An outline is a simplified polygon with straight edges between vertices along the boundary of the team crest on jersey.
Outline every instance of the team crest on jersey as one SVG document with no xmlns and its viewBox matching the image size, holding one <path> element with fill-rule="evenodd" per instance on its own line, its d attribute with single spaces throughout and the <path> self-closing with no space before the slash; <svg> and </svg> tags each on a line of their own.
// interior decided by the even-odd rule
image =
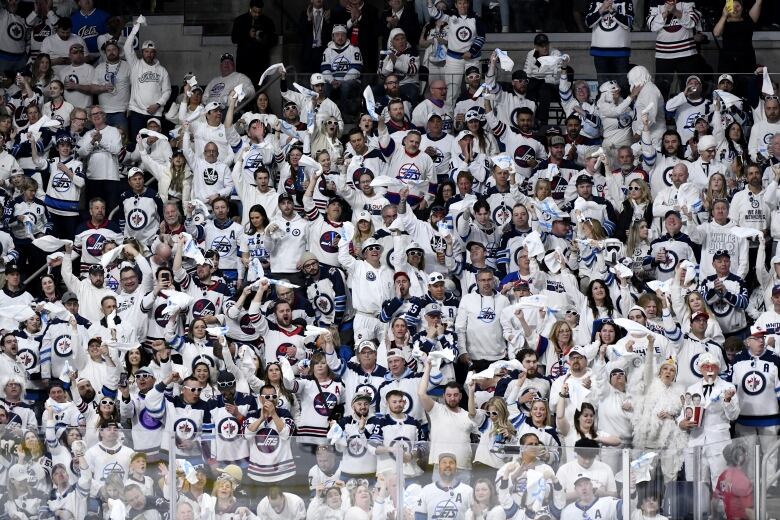
<svg viewBox="0 0 780 520">
<path fill-rule="evenodd" d="M 198 433 L 196 424 L 191 418 L 182 418 L 175 421 L 173 429 L 176 435 L 177 439 L 184 440 L 191 440 L 195 438 Z"/>
<path fill-rule="evenodd" d="M 671 20 L 667 21 L 664 27 L 664 32 L 674 33 L 680 31 L 682 28 L 678 19 L 672 18 Z"/>
<path fill-rule="evenodd" d="M 277 347 L 276 354 L 277 358 L 286 358 L 290 360 L 294 359 L 297 352 L 297 346 L 293 344 L 289 343 L 282 343 Z"/>
<path fill-rule="evenodd" d="M 623 129 L 631 127 L 636 115 L 636 112 L 634 108 L 630 108 L 619 115 L 617 120 L 618 122 L 618 128 Z"/>
<path fill-rule="evenodd" d="M 390 443 L 390 447 L 393 447 L 399 444 L 401 444 L 403 448 L 403 453 L 407 453 L 411 452 L 413 443 L 410 439 L 403 437 L 399 437 L 392 439 Z M 395 459 L 394 453 L 391 453 L 391 458 Z"/>
<path fill-rule="evenodd" d="M 125 470 L 119 462 L 111 462 L 103 467 L 102 473 L 104 482 L 108 478 L 113 475 L 118 475 L 123 479 L 125 474 Z"/>
<path fill-rule="evenodd" d="M 211 186 L 217 183 L 219 176 L 217 171 L 213 168 L 207 168 L 203 170 L 203 176 L 205 184 Z"/>
<path fill-rule="evenodd" d="M 432 520 L 448 520 L 458 518 L 459 510 L 457 504 L 450 499 L 446 499 L 436 504 L 433 514 L 431 517 Z"/>
<path fill-rule="evenodd" d="M 98 258 L 102 255 L 104 246 L 106 242 L 106 237 L 101 234 L 94 233 L 88 236 L 85 242 L 85 247 L 88 253 L 93 257 Z"/>
<path fill-rule="evenodd" d="M 263 156 L 262 152 L 251 152 L 250 148 L 250 152 L 247 156 L 244 161 L 244 168 L 249 170 L 254 171 L 258 168 L 263 165 Z"/>
<path fill-rule="evenodd" d="M 67 175 L 62 172 L 59 172 L 53 176 L 50 182 L 55 191 L 62 193 L 68 191 L 71 185 L 70 179 Z"/>
<path fill-rule="evenodd" d="M 147 225 L 148 221 L 148 216 L 142 209 L 138 208 L 133 208 L 128 214 L 126 220 L 130 228 L 134 230 L 138 230 L 143 229 Z"/>
<path fill-rule="evenodd" d="M 220 96 L 225 87 L 225 84 L 222 82 L 220 82 L 216 84 L 210 89 L 210 95 L 213 96 Z"/>
<path fill-rule="evenodd" d="M 705 117 L 703 113 L 696 112 L 689 115 L 688 116 L 685 122 L 684 127 L 685 129 L 689 129 L 689 130 L 694 128 L 696 120 L 700 118 L 701 117 Z"/>
<path fill-rule="evenodd" d="M 350 64 L 348 59 L 342 55 L 338 55 L 331 63 L 331 68 L 333 72 L 344 72 L 344 73 L 348 72 L 350 68 Z"/>
<path fill-rule="evenodd" d="M 401 391 L 403 393 L 405 400 L 405 404 L 404 413 L 410 413 L 414 405 L 414 401 L 412 396 L 409 394 L 405 392 Z"/>
<path fill-rule="evenodd" d="M 472 30 L 467 26 L 464 25 L 457 28 L 456 33 L 456 38 L 461 42 L 469 42 L 472 38 Z"/>
<path fill-rule="evenodd" d="M 500 226 L 506 224 L 511 218 L 511 210 L 507 206 L 502 203 L 493 211 L 492 218 L 495 223 Z"/>
<path fill-rule="evenodd" d="M 218 236 L 213 240 L 211 244 L 210 249 L 217 251 L 221 257 L 225 257 L 229 254 L 232 248 L 232 244 L 230 240 L 225 236 Z"/>
<path fill-rule="evenodd" d="M 139 422 L 145 429 L 150 430 L 156 430 L 162 427 L 162 423 L 156 418 L 152 416 L 146 408 L 143 408 L 139 414 Z"/>
<path fill-rule="evenodd" d="M 56 354 L 61 357 L 66 357 L 72 354 L 72 350 L 71 339 L 69 335 L 63 335 L 56 338 L 53 343 L 53 349 Z"/>
<path fill-rule="evenodd" d="M 322 234 L 319 242 L 322 250 L 327 253 L 337 253 L 339 248 L 335 244 L 336 238 L 340 236 L 337 232 L 333 231 L 327 231 Z"/>
<path fill-rule="evenodd" d="M 315 306 L 320 313 L 324 315 L 328 315 L 332 312 L 334 308 L 334 304 L 332 300 L 329 295 L 323 294 L 318 294 L 314 299 Z"/>
<path fill-rule="evenodd" d="M 366 280 L 371 282 L 376 280 L 376 274 L 372 271 L 370 271 L 366 273 Z"/>
<path fill-rule="evenodd" d="M 618 26 L 616 22 L 612 13 L 608 11 L 608 12 L 604 13 L 601 18 L 599 24 L 602 30 L 609 32 L 615 30 Z"/>
<path fill-rule="evenodd" d="M 408 181 L 418 181 L 421 177 L 421 173 L 419 169 L 416 164 L 412 163 L 408 163 L 401 166 L 397 178 L 400 180 L 405 182 Z"/>
<path fill-rule="evenodd" d="M 696 353 L 691 359 L 689 368 L 692 374 L 697 378 L 702 376 L 699 367 L 699 358 L 702 353 Z"/>
<path fill-rule="evenodd" d="M 237 420 L 234 417 L 230 416 L 221 420 L 217 426 L 218 433 L 221 438 L 227 441 L 231 441 L 238 437 L 240 433 L 240 426 Z"/>
<path fill-rule="evenodd" d="M 245 314 L 240 318 L 239 324 L 241 331 L 248 335 L 255 334 L 256 330 L 250 318 L 249 314 Z"/>
<path fill-rule="evenodd" d="M 255 437 L 255 445 L 261 453 L 273 453 L 279 446 L 280 442 L 280 438 L 277 432 L 273 429 L 265 427 L 258 430 Z"/>
<path fill-rule="evenodd" d="M 314 397 L 314 408 L 317 413 L 322 416 L 325 417 L 329 416 L 332 410 L 334 409 L 338 402 L 338 396 L 332 393 L 323 391 Z"/>
<path fill-rule="evenodd" d="M 753 396 L 762 393 L 766 386 L 766 380 L 763 374 L 757 371 L 751 371 L 744 375 L 742 382 L 742 387 L 746 394 Z"/>
<path fill-rule="evenodd" d="M 480 310 L 479 316 L 478 314 L 477 319 L 483 322 L 487 323 L 491 323 L 495 320 L 496 316 L 495 310 L 491 307 L 485 307 Z"/>
<path fill-rule="evenodd" d="M 347 438 L 347 450 L 349 454 L 353 457 L 360 457 L 364 455 L 367 451 L 366 441 L 365 436 L 361 435 L 353 435 Z"/>
<path fill-rule="evenodd" d="M 672 179 L 671 177 L 674 166 L 668 166 L 664 171 L 662 177 L 664 183 L 666 187 L 674 185 L 673 184 Z"/>
<path fill-rule="evenodd" d="M 21 23 L 16 22 L 12 22 L 7 29 L 7 33 L 10 38 L 15 41 L 21 41 L 24 37 L 25 32 L 24 27 Z"/>
<path fill-rule="evenodd" d="M 167 307 L 167 304 L 161 304 L 156 307 L 154 311 L 154 320 L 158 326 L 162 327 L 166 327 L 169 320 L 168 317 L 164 316 L 164 312 Z"/>
<path fill-rule="evenodd" d="M 679 259 L 676 252 L 672 250 L 666 250 L 666 256 L 664 261 L 659 264 L 659 270 L 662 272 L 670 272 L 674 270 L 679 261 Z"/>
<path fill-rule="evenodd" d="M 515 149 L 514 156 L 514 160 L 516 164 L 520 167 L 525 168 L 529 168 L 529 160 L 536 160 L 535 152 L 533 148 L 527 145 L 520 145 Z"/>
<path fill-rule="evenodd" d="M 194 318 L 201 318 L 205 316 L 216 316 L 216 307 L 213 302 L 205 298 L 196 300 L 192 307 L 192 313 Z"/>
<path fill-rule="evenodd" d="M 29 349 L 20 349 L 17 354 L 17 360 L 24 366 L 26 370 L 30 370 L 36 366 L 38 362 L 38 358 L 37 354 L 33 351 Z"/>
<path fill-rule="evenodd" d="M 34 26 L 32 30 L 32 39 L 38 43 L 42 43 L 44 39 L 52 34 L 51 27 L 44 21 Z"/>
</svg>

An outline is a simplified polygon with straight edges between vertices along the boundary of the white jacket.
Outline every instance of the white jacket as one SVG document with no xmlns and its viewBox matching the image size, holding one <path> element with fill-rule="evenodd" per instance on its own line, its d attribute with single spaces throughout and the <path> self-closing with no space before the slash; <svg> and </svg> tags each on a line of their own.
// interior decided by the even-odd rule
<svg viewBox="0 0 780 520">
<path fill-rule="evenodd" d="M 132 43 L 137 34 L 140 26 L 135 24 L 123 47 L 125 56 L 131 68 L 131 96 L 128 110 L 148 116 L 147 108 L 154 104 L 159 104 L 158 108 L 153 115 L 157 117 L 162 116 L 164 107 L 171 93 L 171 86 L 168 72 L 157 59 L 151 66 L 142 59 L 137 59 Z"/>
</svg>

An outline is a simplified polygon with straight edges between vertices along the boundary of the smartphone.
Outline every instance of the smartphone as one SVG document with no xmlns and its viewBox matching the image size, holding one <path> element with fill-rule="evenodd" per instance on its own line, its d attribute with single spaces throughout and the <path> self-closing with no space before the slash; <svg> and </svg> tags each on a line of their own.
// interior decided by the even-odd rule
<svg viewBox="0 0 780 520">
<path fill-rule="evenodd" d="M 123 388 L 127 386 L 128 382 L 128 373 L 126 372 L 122 372 L 119 379 L 118 386 Z"/>
<path fill-rule="evenodd" d="M 166 272 L 164 272 L 160 274 L 160 276 L 161 282 L 166 283 L 170 283 L 170 273 Z"/>
</svg>

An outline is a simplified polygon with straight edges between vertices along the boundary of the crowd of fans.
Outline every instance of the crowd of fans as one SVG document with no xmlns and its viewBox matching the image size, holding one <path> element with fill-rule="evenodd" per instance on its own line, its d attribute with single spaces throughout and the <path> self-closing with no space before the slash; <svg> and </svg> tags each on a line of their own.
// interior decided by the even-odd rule
<svg viewBox="0 0 780 520">
<path fill-rule="evenodd" d="M 25 20 L 12 0 L 0 12 L 0 61 L 7 72 L 0 104 L 0 195 L 4 209 L 0 241 L 0 520 L 71 519 L 242 519 L 603 519 L 680 517 L 688 513 L 681 497 L 699 496 L 710 518 L 749 519 L 754 510 L 749 461 L 755 442 L 768 450 L 780 425 L 780 357 L 774 352 L 780 332 L 780 102 L 767 69 L 743 45 L 760 17 L 761 5 L 730 0 L 714 30 L 725 40 L 716 79 L 687 74 L 701 63 L 694 40 L 699 14 L 692 2 L 670 2 L 650 8 L 648 24 L 658 32 L 656 69 L 680 75 L 679 94 L 666 74 L 655 81 L 645 66 L 629 64 L 632 1 L 600 1 L 582 13 L 593 34 L 598 93 L 575 77 L 567 56 L 542 33 L 518 67 L 503 52 L 484 53 L 485 30 L 467 0 L 410 6 L 391 0 L 382 52 L 367 4 L 349 1 L 328 12 L 315 0 L 306 16 L 313 24 L 311 49 L 322 48 L 316 73 L 291 82 L 285 66 L 251 59 L 276 40 L 257 0 L 236 24 L 237 56 L 226 52 L 207 82 L 189 73 L 175 89 L 153 41 L 141 39 L 143 17 L 126 27 L 84 0 L 77 6 L 40 0 Z M 556 101 L 565 113 L 562 128 L 548 116 Z M 381 70 L 381 83 L 367 85 L 362 72 Z M 268 92 L 278 87 L 284 104 L 274 107 Z M 630 449 L 631 471 L 623 473 L 623 449 Z M 421 61 L 415 43 L 431 41 Z"/>
</svg>

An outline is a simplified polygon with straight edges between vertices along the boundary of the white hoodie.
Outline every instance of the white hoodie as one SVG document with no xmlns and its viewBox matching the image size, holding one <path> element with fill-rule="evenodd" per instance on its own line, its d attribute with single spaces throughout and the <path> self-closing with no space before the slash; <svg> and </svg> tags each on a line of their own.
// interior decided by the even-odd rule
<svg viewBox="0 0 780 520">
<path fill-rule="evenodd" d="M 171 86 L 168 72 L 157 59 L 151 66 L 142 59 L 137 59 L 132 43 L 139 29 L 139 25 L 135 24 L 124 45 L 124 54 L 131 68 L 130 80 L 131 84 L 131 96 L 128 110 L 148 116 L 147 108 L 154 104 L 159 104 L 158 108 L 153 115 L 157 117 L 162 116 L 164 107 L 171 93 Z"/>
</svg>

